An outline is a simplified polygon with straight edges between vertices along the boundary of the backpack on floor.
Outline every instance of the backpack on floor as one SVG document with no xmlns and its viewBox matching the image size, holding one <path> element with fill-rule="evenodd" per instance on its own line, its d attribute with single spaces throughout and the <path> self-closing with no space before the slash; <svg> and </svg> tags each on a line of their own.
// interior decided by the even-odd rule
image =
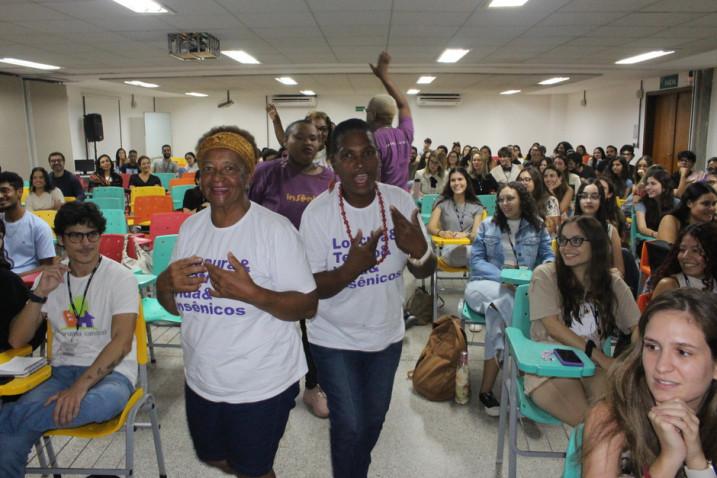
<svg viewBox="0 0 717 478">
<path fill-rule="evenodd" d="M 415 316 L 419 325 L 425 325 L 431 323 L 433 318 L 433 296 L 427 292 L 425 288 L 421 287 L 417 287 L 406 303 L 405 310 L 411 315 Z"/>
<path fill-rule="evenodd" d="M 433 329 L 411 375 L 414 389 L 417 393 L 432 401 L 443 401 L 453 399 L 455 391 L 455 380 L 457 367 L 461 352 L 465 351 L 467 346 L 465 333 L 462 328 L 460 319 L 453 315 L 445 315 L 433 324 Z"/>
</svg>

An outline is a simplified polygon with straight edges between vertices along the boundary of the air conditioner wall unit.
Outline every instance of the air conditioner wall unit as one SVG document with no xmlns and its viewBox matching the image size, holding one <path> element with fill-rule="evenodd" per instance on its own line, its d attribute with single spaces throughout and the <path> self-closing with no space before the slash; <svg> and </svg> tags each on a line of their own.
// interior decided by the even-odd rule
<svg viewBox="0 0 717 478">
<path fill-rule="evenodd" d="M 317 96 L 309 96 L 301 94 L 279 94 L 270 96 L 270 101 L 277 106 L 286 107 L 303 107 L 308 108 L 315 107 L 317 103 L 316 100 Z"/>
<path fill-rule="evenodd" d="M 462 102 L 462 96 L 458 93 L 425 93 L 423 94 L 417 94 L 416 101 L 417 105 L 422 106 L 456 106 Z"/>
</svg>

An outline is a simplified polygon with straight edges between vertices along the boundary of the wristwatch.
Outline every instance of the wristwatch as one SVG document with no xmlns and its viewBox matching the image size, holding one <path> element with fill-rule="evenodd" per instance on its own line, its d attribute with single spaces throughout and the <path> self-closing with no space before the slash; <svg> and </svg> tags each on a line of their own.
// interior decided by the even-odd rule
<svg viewBox="0 0 717 478">
<path fill-rule="evenodd" d="M 32 291 L 28 292 L 28 297 L 31 302 L 33 302 L 41 304 L 45 304 L 47 301 L 47 297 L 41 297 L 37 295 Z"/>
</svg>

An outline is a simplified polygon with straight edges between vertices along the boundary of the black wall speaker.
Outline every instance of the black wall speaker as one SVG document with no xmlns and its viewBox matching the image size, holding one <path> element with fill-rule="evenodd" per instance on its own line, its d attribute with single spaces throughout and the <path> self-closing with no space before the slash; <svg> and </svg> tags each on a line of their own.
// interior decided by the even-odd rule
<svg viewBox="0 0 717 478">
<path fill-rule="evenodd" d="M 103 129 L 102 118 L 100 114 L 94 113 L 89 114 L 85 115 L 84 120 L 84 129 L 86 141 L 90 142 L 103 140 Z"/>
</svg>

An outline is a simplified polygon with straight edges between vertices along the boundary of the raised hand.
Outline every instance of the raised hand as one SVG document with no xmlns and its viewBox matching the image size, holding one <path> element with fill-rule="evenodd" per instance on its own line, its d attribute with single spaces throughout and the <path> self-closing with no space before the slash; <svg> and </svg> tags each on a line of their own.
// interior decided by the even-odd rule
<svg viewBox="0 0 717 478">
<path fill-rule="evenodd" d="M 213 297 L 226 298 L 251 303 L 252 299 L 257 291 L 257 287 L 244 267 L 236 257 L 230 251 L 227 257 L 234 269 L 233 271 L 225 270 L 209 263 L 205 264 L 209 274 L 209 278 L 212 288 L 208 291 Z"/>
<path fill-rule="evenodd" d="M 384 231 L 379 228 L 371 233 L 370 237 L 366 243 L 362 245 L 363 234 L 361 230 L 357 231 L 356 235 L 353 239 L 349 250 L 345 265 L 356 277 L 377 264 L 376 251 L 379 240 Z"/>
<path fill-rule="evenodd" d="M 394 226 L 396 243 L 400 250 L 407 254 L 414 259 L 419 259 L 424 255 L 428 246 L 420 226 L 418 215 L 418 209 L 414 209 L 410 221 L 404 216 L 393 206 L 391 206 L 391 214 Z"/>
<path fill-rule="evenodd" d="M 370 67 L 375 76 L 376 76 L 380 79 L 384 79 L 388 73 L 388 68 L 391 60 L 391 56 L 386 51 L 382 51 L 379 56 L 377 61 L 377 65 L 369 64 Z"/>
<path fill-rule="evenodd" d="M 202 258 L 197 256 L 181 259 L 170 264 L 161 277 L 166 280 L 166 284 L 172 293 L 185 292 L 193 292 L 197 291 L 205 280 L 202 276 L 197 276 L 197 274 L 203 274 L 207 272 L 207 268 L 204 263 Z M 158 281 L 158 288 L 162 287 Z"/>
<path fill-rule="evenodd" d="M 269 103 L 266 107 L 266 111 L 270 119 L 271 119 L 273 123 L 278 117 L 279 116 L 275 105 L 273 103 Z"/>
<path fill-rule="evenodd" d="M 47 266 L 43 271 L 38 284 L 34 292 L 41 297 L 46 297 L 62 283 L 64 274 L 69 271 L 69 267 L 64 264 L 58 263 L 51 266 Z"/>
</svg>

